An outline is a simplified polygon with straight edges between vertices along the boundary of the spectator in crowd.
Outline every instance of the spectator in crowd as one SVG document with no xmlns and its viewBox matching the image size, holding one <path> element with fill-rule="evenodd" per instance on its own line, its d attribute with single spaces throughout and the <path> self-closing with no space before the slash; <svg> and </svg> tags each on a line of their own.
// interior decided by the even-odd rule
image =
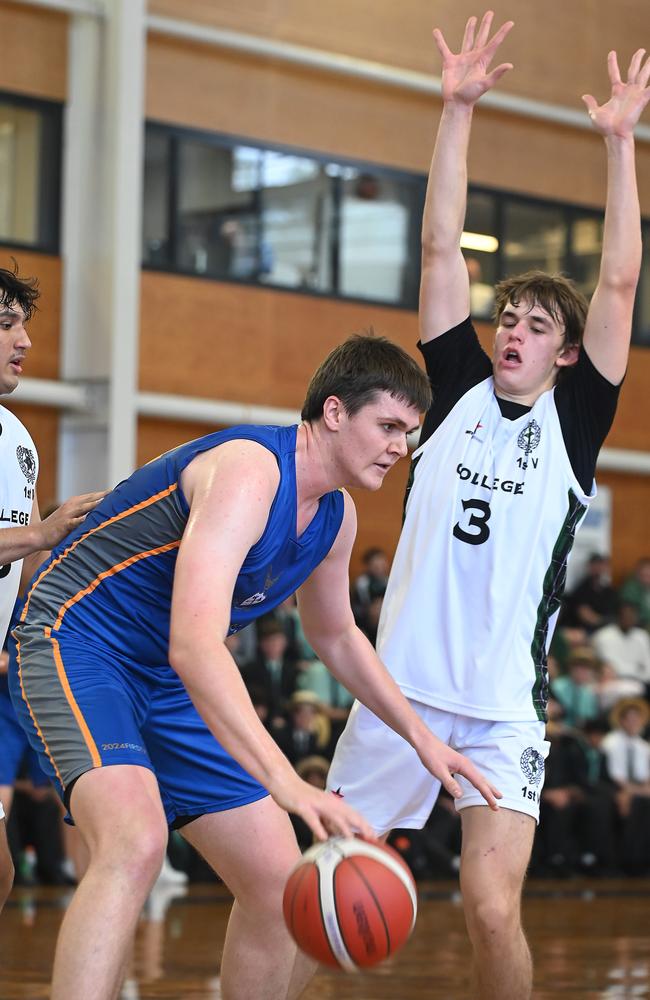
<svg viewBox="0 0 650 1000">
<path fill-rule="evenodd" d="M 650 872 L 650 744 L 642 735 L 650 720 L 650 707 L 645 699 L 623 699 L 613 709 L 611 715 L 612 731 L 602 740 L 602 749 L 606 757 L 608 774 L 617 785 L 617 807 L 622 826 L 620 852 L 624 870 L 630 874 L 641 875 Z"/>
<path fill-rule="evenodd" d="M 310 691 L 316 694 L 319 700 L 321 709 L 330 721 L 332 728 L 332 740 L 334 744 L 343 729 L 353 703 L 354 699 L 350 693 L 329 671 L 322 661 L 316 659 L 308 661 L 302 661 L 299 666 L 297 685 L 298 691 Z"/>
<path fill-rule="evenodd" d="M 598 668 L 595 654 L 591 646 L 584 646 L 575 648 L 570 655 L 568 663 L 568 672 L 552 680 L 552 691 L 555 698 L 561 705 L 564 713 L 564 723 L 568 726 L 579 726 L 587 720 L 594 719 L 599 715 L 600 709 L 596 686 Z"/>
<path fill-rule="evenodd" d="M 326 758 L 320 755 L 311 755 L 299 761 L 296 766 L 296 771 L 303 780 L 321 789 L 325 789 L 327 776 L 330 764 Z M 305 822 L 297 814 L 292 814 L 291 818 L 299 845 L 302 851 L 308 849 L 313 843 L 313 834 Z"/>
<path fill-rule="evenodd" d="M 620 603 L 615 622 L 596 631 L 593 636 L 593 645 L 600 660 L 612 668 L 618 677 L 635 679 L 645 685 L 650 684 L 650 634 L 638 625 L 638 609 L 634 604 L 624 601 Z"/>
<path fill-rule="evenodd" d="M 621 600 L 635 605 L 638 612 L 638 624 L 650 632 L 650 557 L 646 557 L 640 559 L 637 564 L 633 575 L 628 578 L 621 587 L 619 596 Z"/>
<path fill-rule="evenodd" d="M 362 625 L 366 610 L 373 599 L 385 593 L 390 567 L 388 555 L 381 547 L 371 547 L 364 552 L 362 558 L 363 571 L 354 582 L 351 595 L 352 605 L 357 622 Z"/>
<path fill-rule="evenodd" d="M 297 669 L 295 661 L 289 657 L 287 636 L 280 622 L 271 615 L 257 622 L 258 650 L 256 658 L 240 669 L 247 688 L 256 685 L 264 691 L 270 714 L 270 728 L 277 724 L 284 714 L 288 702 L 296 687 Z"/>
<path fill-rule="evenodd" d="M 306 757 L 320 755 L 330 758 L 332 750 L 331 741 L 331 727 L 327 716 L 322 712 L 320 702 L 316 694 L 309 691 L 296 691 L 291 697 L 289 704 L 287 725 L 276 733 L 276 740 L 285 755 L 294 766 Z"/>
<path fill-rule="evenodd" d="M 586 574 L 572 591 L 566 595 L 561 620 L 562 625 L 584 628 L 587 633 L 591 633 L 597 629 L 610 623 L 615 617 L 617 606 L 617 593 L 611 582 L 609 558 L 595 552 L 589 558 L 586 569 Z"/>
</svg>

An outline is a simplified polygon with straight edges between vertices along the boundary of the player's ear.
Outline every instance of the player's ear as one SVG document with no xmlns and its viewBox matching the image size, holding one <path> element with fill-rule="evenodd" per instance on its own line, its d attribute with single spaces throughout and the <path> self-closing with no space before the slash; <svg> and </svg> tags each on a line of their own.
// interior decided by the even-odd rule
<svg viewBox="0 0 650 1000">
<path fill-rule="evenodd" d="M 560 367 L 568 367 L 576 364 L 579 354 L 580 346 L 576 344 L 569 344 L 563 348 L 556 360 L 556 365 Z"/>
<path fill-rule="evenodd" d="M 340 427 L 342 418 L 345 413 L 345 409 L 341 401 L 338 397 L 332 395 L 327 398 L 323 405 L 323 422 L 328 429 L 334 431 L 338 431 Z"/>
</svg>

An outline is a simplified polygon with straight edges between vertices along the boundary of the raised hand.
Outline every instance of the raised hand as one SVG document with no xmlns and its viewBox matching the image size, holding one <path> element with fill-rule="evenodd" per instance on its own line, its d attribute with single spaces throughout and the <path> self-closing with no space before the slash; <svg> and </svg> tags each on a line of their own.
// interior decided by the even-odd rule
<svg viewBox="0 0 650 1000">
<path fill-rule="evenodd" d="M 477 17 L 470 17 L 466 25 L 461 51 L 457 54 L 450 51 L 440 30 L 434 29 L 433 36 L 442 58 L 442 92 L 444 101 L 472 105 L 502 77 L 512 67 L 512 63 L 502 63 L 490 72 L 488 70 L 498 48 L 513 26 L 513 21 L 505 22 L 494 35 L 492 39 L 488 41 L 494 15 L 494 11 L 487 11 L 483 17 L 477 33 L 476 31 Z"/>
<path fill-rule="evenodd" d="M 608 53 L 608 73 L 612 85 L 611 98 L 600 107 L 592 94 L 583 95 L 582 99 L 585 103 L 595 129 L 604 136 L 615 136 L 624 137 L 632 135 L 641 113 L 650 100 L 650 57 L 644 61 L 645 49 L 639 49 L 634 54 L 629 65 L 626 83 L 622 81 L 615 50 Z"/>
</svg>

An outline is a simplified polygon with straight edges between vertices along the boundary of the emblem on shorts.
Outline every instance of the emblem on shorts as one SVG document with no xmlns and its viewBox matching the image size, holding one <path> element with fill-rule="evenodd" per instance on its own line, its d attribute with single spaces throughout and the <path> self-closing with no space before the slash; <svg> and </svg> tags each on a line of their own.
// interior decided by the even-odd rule
<svg viewBox="0 0 650 1000">
<path fill-rule="evenodd" d="M 517 439 L 517 444 L 524 452 L 526 456 L 531 452 L 538 447 L 541 436 L 541 428 L 535 420 L 531 420 L 523 431 L 519 435 Z"/>
<path fill-rule="evenodd" d="M 19 445 L 16 450 L 17 459 L 21 470 L 27 479 L 29 483 L 33 484 L 36 477 L 36 462 L 34 454 L 31 449 Z"/>
<path fill-rule="evenodd" d="M 538 785 L 543 775 L 545 766 L 543 756 L 538 751 L 529 746 L 522 754 L 520 760 L 520 764 L 522 772 L 529 782 Z"/>
</svg>

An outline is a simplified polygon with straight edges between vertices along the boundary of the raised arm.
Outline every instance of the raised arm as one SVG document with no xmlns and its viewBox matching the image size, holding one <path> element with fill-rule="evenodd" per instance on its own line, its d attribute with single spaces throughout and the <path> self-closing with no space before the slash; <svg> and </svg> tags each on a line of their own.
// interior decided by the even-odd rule
<svg viewBox="0 0 650 1000">
<path fill-rule="evenodd" d="M 642 250 L 640 216 L 635 163 L 634 129 L 643 110 L 650 100 L 650 58 L 644 61 L 645 49 L 638 49 L 630 62 L 626 82 L 622 82 L 615 51 L 608 54 L 608 71 L 612 87 L 610 99 L 600 107 L 591 94 L 583 97 L 594 127 L 605 139 L 607 155 L 607 194 L 602 256 L 598 283 L 590 304 L 584 335 L 584 345 L 594 366 L 613 384 L 619 384 L 624 375 L 628 359 L 634 301 L 641 263 Z"/>
<path fill-rule="evenodd" d="M 489 41 L 494 13 L 489 10 L 484 16 L 477 31 L 477 18 L 471 17 L 467 23 L 460 53 L 451 53 L 439 28 L 434 30 L 433 36 L 442 58 L 442 85 L 443 109 L 436 140 L 428 181 L 422 229 L 422 265 L 420 295 L 420 337 L 423 343 L 433 339 L 465 319 L 470 311 L 469 280 L 465 261 L 459 246 L 466 212 L 467 188 L 467 155 L 474 104 L 513 66 L 507 62 L 487 72 L 499 46 L 510 30 L 514 22 L 506 22 Z"/>
<path fill-rule="evenodd" d="M 418 716 L 380 660 L 371 644 L 355 623 L 349 600 L 349 559 L 356 532 L 356 514 L 351 499 L 347 495 L 344 521 L 332 550 L 298 592 L 298 607 L 306 637 L 321 659 L 340 682 L 366 706 L 414 747 L 425 767 L 440 780 L 449 793 L 457 798 L 461 789 L 453 776 L 459 772 L 476 787 L 492 808 L 497 809 L 496 799 L 501 796 L 469 760 L 449 747 L 433 735 Z"/>
</svg>

